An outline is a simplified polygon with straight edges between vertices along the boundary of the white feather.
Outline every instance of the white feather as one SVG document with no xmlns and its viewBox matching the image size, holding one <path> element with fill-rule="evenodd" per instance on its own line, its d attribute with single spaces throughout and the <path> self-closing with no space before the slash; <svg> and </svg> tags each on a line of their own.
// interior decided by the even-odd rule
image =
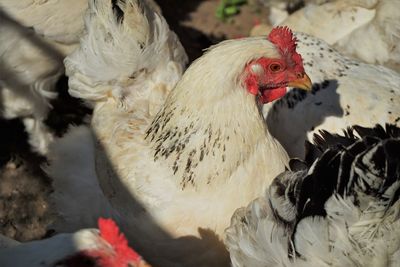
<svg viewBox="0 0 400 267">
<path fill-rule="evenodd" d="M 83 14 L 87 6 L 87 0 L 62 1 L 54 0 L 44 1 L 24 0 L 20 1 L 0 0 L 0 95 L 2 108 L 1 115 L 8 119 L 17 118 L 22 118 L 26 129 L 29 135 L 29 142 L 35 151 L 43 154 L 47 153 L 48 146 L 53 139 L 53 135 L 44 123 L 50 109 L 51 109 L 50 100 L 57 97 L 56 82 L 64 71 L 63 58 L 78 45 L 80 35 L 83 30 Z"/>
</svg>

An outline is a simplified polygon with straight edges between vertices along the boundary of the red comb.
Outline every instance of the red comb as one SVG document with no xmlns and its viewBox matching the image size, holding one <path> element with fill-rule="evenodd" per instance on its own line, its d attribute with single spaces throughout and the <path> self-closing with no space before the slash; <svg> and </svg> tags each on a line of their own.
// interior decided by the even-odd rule
<svg viewBox="0 0 400 267">
<path fill-rule="evenodd" d="M 141 256 L 128 246 L 128 242 L 124 234 L 119 232 L 120 231 L 116 223 L 111 219 L 99 218 L 98 223 L 99 228 L 100 232 L 100 236 L 111 245 L 116 253 L 120 258 L 120 262 L 124 262 L 131 261 L 139 262 L 141 260 Z"/>
<path fill-rule="evenodd" d="M 100 243 L 97 249 L 91 249 L 79 251 L 76 254 L 70 255 L 56 263 L 56 265 L 72 267 L 92 266 L 105 267 L 125 267 L 129 266 L 136 267 L 150 267 L 141 257 L 141 256 L 128 246 L 128 242 L 123 233 L 120 233 L 119 229 L 115 222 L 111 219 L 107 219 L 99 218 L 98 223 L 100 233 L 100 237 L 105 241 Z M 104 242 L 108 242 L 106 246 L 104 246 Z"/>
<path fill-rule="evenodd" d="M 294 62 L 296 66 L 301 67 L 300 72 L 303 68 L 302 59 L 300 55 L 296 51 L 297 44 L 296 43 L 297 39 L 294 36 L 292 31 L 286 26 L 279 26 L 272 29 L 272 30 L 268 36 L 268 40 L 276 46 L 279 50 L 282 56 L 287 57 L 293 62 Z"/>
<path fill-rule="evenodd" d="M 268 40 L 275 44 L 280 51 L 285 53 L 286 52 L 295 52 L 296 46 L 296 39 L 293 35 L 292 31 L 287 27 L 286 26 L 284 27 L 280 26 L 272 29 L 272 30 L 268 36 Z"/>
</svg>

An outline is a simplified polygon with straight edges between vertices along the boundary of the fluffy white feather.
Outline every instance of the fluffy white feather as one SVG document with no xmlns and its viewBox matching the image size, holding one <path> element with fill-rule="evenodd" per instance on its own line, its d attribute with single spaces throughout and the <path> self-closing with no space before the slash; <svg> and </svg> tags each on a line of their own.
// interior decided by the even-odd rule
<svg viewBox="0 0 400 267">
<path fill-rule="evenodd" d="M 140 5 L 130 2 L 119 2 L 113 6 L 112 2 L 106 3 L 101 2 L 95 4 L 90 0 L 90 8 L 85 20 L 87 32 L 81 42 L 81 47 L 65 60 L 66 72 L 70 79 L 69 84 L 70 88 L 69 92 L 74 96 L 93 101 L 97 101 L 112 96 L 123 105 L 133 105 L 131 99 L 141 98 L 146 99 L 154 99 L 156 106 L 160 105 L 167 94 L 180 78 L 187 61 L 187 56 L 177 37 L 169 28 L 167 23 L 161 15 L 148 7 L 145 1 Z M 114 14 L 116 6 L 124 10 L 125 14 L 120 25 L 118 17 Z M 158 98 L 162 99 L 161 103 Z"/>
<path fill-rule="evenodd" d="M 34 150 L 42 154 L 46 154 L 48 146 L 54 137 L 44 123 L 50 108 L 50 100 L 57 96 L 56 87 L 56 82 L 64 71 L 63 58 L 78 45 L 80 35 L 83 30 L 83 14 L 87 5 L 87 0 L 63 1 L 41 1 L 25 0 L 19 1 L 1 0 L 0 5 L 0 81 L 1 115 L 7 119 L 16 118 L 22 118 L 26 129 L 29 134 L 29 142 Z"/>
</svg>

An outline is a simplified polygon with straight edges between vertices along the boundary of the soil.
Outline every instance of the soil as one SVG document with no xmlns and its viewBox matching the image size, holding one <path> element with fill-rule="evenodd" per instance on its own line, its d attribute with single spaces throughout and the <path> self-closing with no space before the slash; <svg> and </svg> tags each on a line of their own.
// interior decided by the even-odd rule
<svg viewBox="0 0 400 267">
<path fill-rule="evenodd" d="M 0 233 L 17 240 L 26 241 L 43 238 L 47 235 L 46 229 L 51 221 L 49 206 L 47 201 L 51 188 L 51 179 L 45 175 L 40 166 L 46 163 L 46 159 L 32 152 L 27 142 L 27 136 L 22 125 L 19 120 L 0 120 Z M 200 56 L 205 48 L 222 40 L 247 36 L 254 24 L 267 21 L 267 10 L 255 4 L 242 6 L 240 14 L 228 19 L 224 22 L 216 18 L 215 13 L 219 0 L 198 1 L 186 0 L 157 0 L 163 13 L 170 26 L 178 35 L 191 61 Z M 54 108 L 46 122 L 56 135 L 61 136 L 67 129 L 70 124 L 81 124 L 85 115 L 89 114 L 90 110 L 82 105 L 79 101 L 70 97 L 67 93 L 67 77 L 61 77 L 58 86 L 60 97 L 52 103 Z"/>
<path fill-rule="evenodd" d="M 46 158 L 31 151 L 23 125 L 18 119 L 12 120 L 6 120 L 0 119 L 0 224 L 0 233 L 19 241 L 27 241 L 44 237 L 47 233 L 46 229 L 51 221 L 51 218 L 47 198 L 51 191 L 51 179 L 47 177 L 41 168 L 42 164 L 46 164 Z M 78 125 L 82 123 L 83 118 L 90 113 L 90 109 L 86 108 L 80 101 L 71 97 L 67 93 L 67 78 L 63 76 L 58 83 L 59 98 L 52 102 L 53 109 L 50 113 L 46 121 L 47 125 L 51 128 L 56 136 L 61 136 L 67 129 L 70 124 Z"/>
<path fill-rule="evenodd" d="M 267 23 L 268 9 L 262 7 L 257 0 L 247 1 L 253 3 L 248 5 L 244 5 L 240 7 L 240 13 L 223 21 L 217 18 L 215 12 L 221 0 L 209 0 L 205 1 L 193 0 L 176 0 L 172 1 L 166 0 L 157 0 L 158 3 L 162 10 L 163 14 L 170 26 L 179 37 L 191 61 L 202 55 L 204 49 L 223 40 L 243 37 L 247 36 L 254 25 L 260 23 Z"/>
</svg>

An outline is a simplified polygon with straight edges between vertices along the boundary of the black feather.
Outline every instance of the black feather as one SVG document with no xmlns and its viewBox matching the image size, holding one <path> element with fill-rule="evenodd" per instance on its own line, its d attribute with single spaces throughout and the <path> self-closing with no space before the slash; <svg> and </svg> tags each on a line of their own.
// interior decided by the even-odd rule
<svg viewBox="0 0 400 267">
<path fill-rule="evenodd" d="M 306 162 L 297 158 L 291 158 L 289 162 L 289 166 L 290 170 L 294 172 L 307 170 L 308 169 L 307 164 Z"/>
<path fill-rule="evenodd" d="M 325 204 L 328 199 L 335 194 L 345 197 L 351 196 L 354 204 L 360 207 L 367 206 L 371 200 L 380 202 L 388 208 L 400 198 L 400 128 L 393 125 L 379 126 L 371 128 L 356 126 L 346 129 L 342 135 L 334 134 L 324 131 L 314 136 L 314 145 L 306 141 L 306 153 L 305 162 L 298 159 L 292 159 L 289 164 L 291 170 L 284 173 L 275 178 L 269 190 L 276 194 L 270 194 L 270 203 L 276 222 L 285 225 L 289 233 L 289 243 L 294 244 L 294 239 L 298 223 L 303 219 L 310 216 L 326 216 Z M 295 208 L 295 214 L 281 221 L 286 213 L 284 209 L 291 206 Z M 296 247 L 290 246 L 289 255 L 297 255 Z M 277 203 L 281 203 L 283 198 L 285 203 L 284 207 L 276 207 Z M 277 196 L 281 201 L 272 201 Z"/>
<path fill-rule="evenodd" d="M 322 155 L 323 151 L 317 146 L 313 144 L 306 140 L 305 145 L 305 161 L 308 166 L 309 167 L 310 167 L 312 163 Z"/>
<path fill-rule="evenodd" d="M 119 22 L 122 23 L 124 19 L 124 13 L 119 4 L 119 2 L 126 3 L 122 0 L 111 0 L 112 6 L 112 7 L 114 14 Z"/>
</svg>

